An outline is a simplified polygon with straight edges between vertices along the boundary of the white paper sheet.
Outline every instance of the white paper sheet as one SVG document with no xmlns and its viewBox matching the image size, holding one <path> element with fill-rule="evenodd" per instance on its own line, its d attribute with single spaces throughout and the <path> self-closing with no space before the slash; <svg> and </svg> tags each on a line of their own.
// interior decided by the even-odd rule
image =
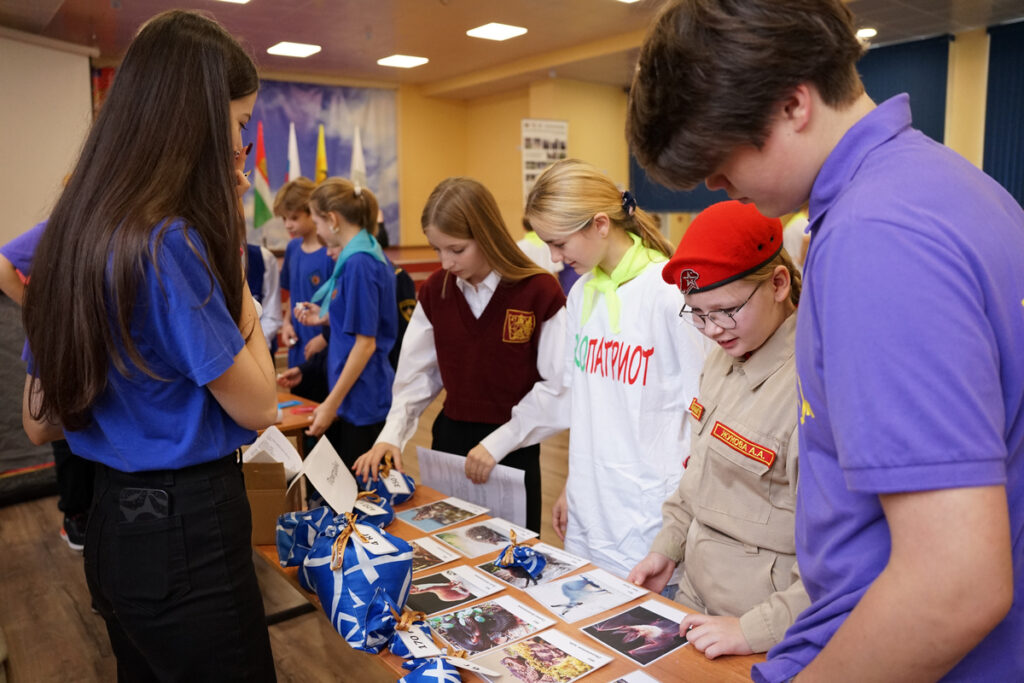
<svg viewBox="0 0 1024 683">
<path fill-rule="evenodd" d="M 243 454 L 243 462 L 281 462 L 284 467 L 287 482 L 291 482 L 302 468 L 303 462 L 297 451 L 290 440 L 275 426 L 271 426 L 263 432 Z"/>
<path fill-rule="evenodd" d="M 417 447 L 421 483 L 445 494 L 457 497 L 490 508 L 492 515 L 506 519 L 520 526 L 526 526 L 526 492 L 524 480 L 524 471 L 499 464 L 492 469 L 488 481 L 483 484 L 475 484 L 465 476 L 466 458 L 446 452 Z"/>
<path fill-rule="evenodd" d="M 316 488 L 330 507 L 338 513 L 351 511 L 358 494 L 358 486 L 355 479 L 333 447 L 325 435 L 319 441 L 302 463 L 301 471 Z M 291 485 L 298 481 L 297 476 Z"/>
</svg>

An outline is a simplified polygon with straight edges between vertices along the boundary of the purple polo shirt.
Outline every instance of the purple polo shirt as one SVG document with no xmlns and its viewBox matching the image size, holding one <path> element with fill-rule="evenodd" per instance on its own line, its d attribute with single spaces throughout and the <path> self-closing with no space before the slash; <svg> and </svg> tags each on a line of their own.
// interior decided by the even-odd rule
<svg viewBox="0 0 1024 683">
<path fill-rule="evenodd" d="M 12 263 L 27 278 L 30 274 L 32 261 L 37 247 L 46 226 L 46 221 L 42 221 L 34 226 L 29 230 L 0 247 L 0 253 Z"/>
<path fill-rule="evenodd" d="M 797 554 L 802 577 L 812 603 L 753 674 L 756 681 L 785 681 L 799 672 L 818 654 L 887 563 L 892 543 L 878 494 L 988 485 L 1006 485 L 1013 547 L 1015 600 L 1009 615 L 948 674 L 951 680 L 1024 680 L 1024 212 L 1003 188 L 952 151 L 911 128 L 908 96 L 900 95 L 881 104 L 849 130 L 825 162 L 813 186 L 810 203 L 812 241 L 805 266 L 796 340 L 800 397 L 800 476 L 796 517 Z"/>
</svg>

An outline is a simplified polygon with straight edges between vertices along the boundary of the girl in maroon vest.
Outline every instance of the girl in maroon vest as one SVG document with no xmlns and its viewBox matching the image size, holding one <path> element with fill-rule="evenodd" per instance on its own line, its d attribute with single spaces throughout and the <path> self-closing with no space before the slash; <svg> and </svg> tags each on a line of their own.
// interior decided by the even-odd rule
<svg viewBox="0 0 1024 683">
<path fill-rule="evenodd" d="M 393 402 L 384 428 L 372 449 L 359 458 L 353 469 L 360 478 L 376 477 L 378 463 L 389 453 L 400 470 L 402 450 L 415 431 L 420 415 L 444 387 L 446 394 L 443 409 L 434 422 L 432 448 L 466 456 L 466 476 L 475 483 L 485 483 L 497 462 L 524 470 L 527 495 L 527 528 L 540 532 L 541 490 L 538 441 L 544 437 L 533 428 L 564 398 L 563 380 L 565 329 L 565 298 L 556 279 L 527 258 L 511 238 L 492 194 L 477 181 L 467 178 L 449 178 L 433 189 L 420 220 L 427 239 L 440 257 L 442 267 L 424 283 L 403 343 L 393 389 Z"/>
</svg>

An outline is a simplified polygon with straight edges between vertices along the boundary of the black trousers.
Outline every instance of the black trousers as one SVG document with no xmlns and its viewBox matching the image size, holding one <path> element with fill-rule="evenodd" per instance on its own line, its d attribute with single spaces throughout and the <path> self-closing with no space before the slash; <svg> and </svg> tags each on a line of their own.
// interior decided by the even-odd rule
<svg viewBox="0 0 1024 683">
<path fill-rule="evenodd" d="M 339 417 L 331 425 L 326 431 L 325 434 L 346 465 L 350 470 L 360 455 L 371 449 L 384 426 L 384 422 L 375 423 L 368 425 L 355 425 Z"/>
<path fill-rule="evenodd" d="M 103 615 L 117 663 L 119 681 L 275 681 L 276 677 L 262 600 L 253 565 L 251 545 L 251 515 L 241 471 L 235 453 L 211 462 L 179 470 L 126 473 L 96 464 L 94 497 L 84 550 L 86 576 L 96 609 Z M 159 489 L 166 492 L 170 508 L 166 517 L 141 521 L 121 521 L 120 492 L 127 488 Z"/>
<path fill-rule="evenodd" d="M 52 443 L 58 491 L 58 508 L 67 515 L 74 515 L 88 512 L 90 507 L 93 494 L 93 462 L 80 457 L 74 454 L 65 440 L 61 439 Z"/>
<path fill-rule="evenodd" d="M 442 411 L 436 418 L 432 427 L 432 448 L 438 450 L 464 456 L 483 439 L 498 428 L 500 424 L 479 423 L 453 420 Z M 541 518 L 541 476 L 539 460 L 540 450 L 539 443 L 510 452 L 499 463 L 525 471 L 524 480 L 526 491 L 526 527 L 540 534 Z"/>
</svg>

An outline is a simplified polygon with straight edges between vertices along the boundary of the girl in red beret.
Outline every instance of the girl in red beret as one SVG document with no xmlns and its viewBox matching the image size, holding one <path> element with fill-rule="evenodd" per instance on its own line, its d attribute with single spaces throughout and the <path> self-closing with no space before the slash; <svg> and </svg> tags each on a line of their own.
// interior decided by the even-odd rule
<svg viewBox="0 0 1024 683">
<path fill-rule="evenodd" d="M 678 288 L 661 280 L 661 271 L 672 249 L 647 213 L 637 207 L 630 193 L 620 191 L 612 180 L 586 163 L 571 159 L 558 162 L 542 173 L 529 195 L 524 215 L 539 237 L 548 244 L 553 258 L 582 274 L 571 290 L 566 304 L 568 333 L 565 378 L 572 394 L 564 415 L 550 417 L 565 420 L 558 428 L 569 427 L 569 471 L 565 489 L 552 510 L 553 527 L 564 539 L 566 549 L 623 578 L 644 556 L 661 524 L 657 506 L 674 491 L 682 474 L 689 440 L 686 401 L 695 394 L 707 349 L 700 333 L 677 316 L 683 301 Z"/>
<path fill-rule="evenodd" d="M 797 451 L 798 397 L 794 352 L 796 313 L 802 278 L 782 244 L 782 223 L 762 216 L 753 205 L 732 201 L 710 206 L 694 220 L 662 274 L 685 294 L 681 317 L 719 346 L 708 356 L 698 392 L 689 403 L 692 442 L 687 471 L 675 493 L 662 505 L 663 524 L 647 555 L 629 574 L 630 581 L 661 592 L 679 564 L 681 573 L 676 601 L 695 611 L 682 621 L 679 632 L 708 657 L 764 652 L 777 643 L 798 614 L 810 604 L 795 563 L 794 522 L 798 466 Z"/>
</svg>

